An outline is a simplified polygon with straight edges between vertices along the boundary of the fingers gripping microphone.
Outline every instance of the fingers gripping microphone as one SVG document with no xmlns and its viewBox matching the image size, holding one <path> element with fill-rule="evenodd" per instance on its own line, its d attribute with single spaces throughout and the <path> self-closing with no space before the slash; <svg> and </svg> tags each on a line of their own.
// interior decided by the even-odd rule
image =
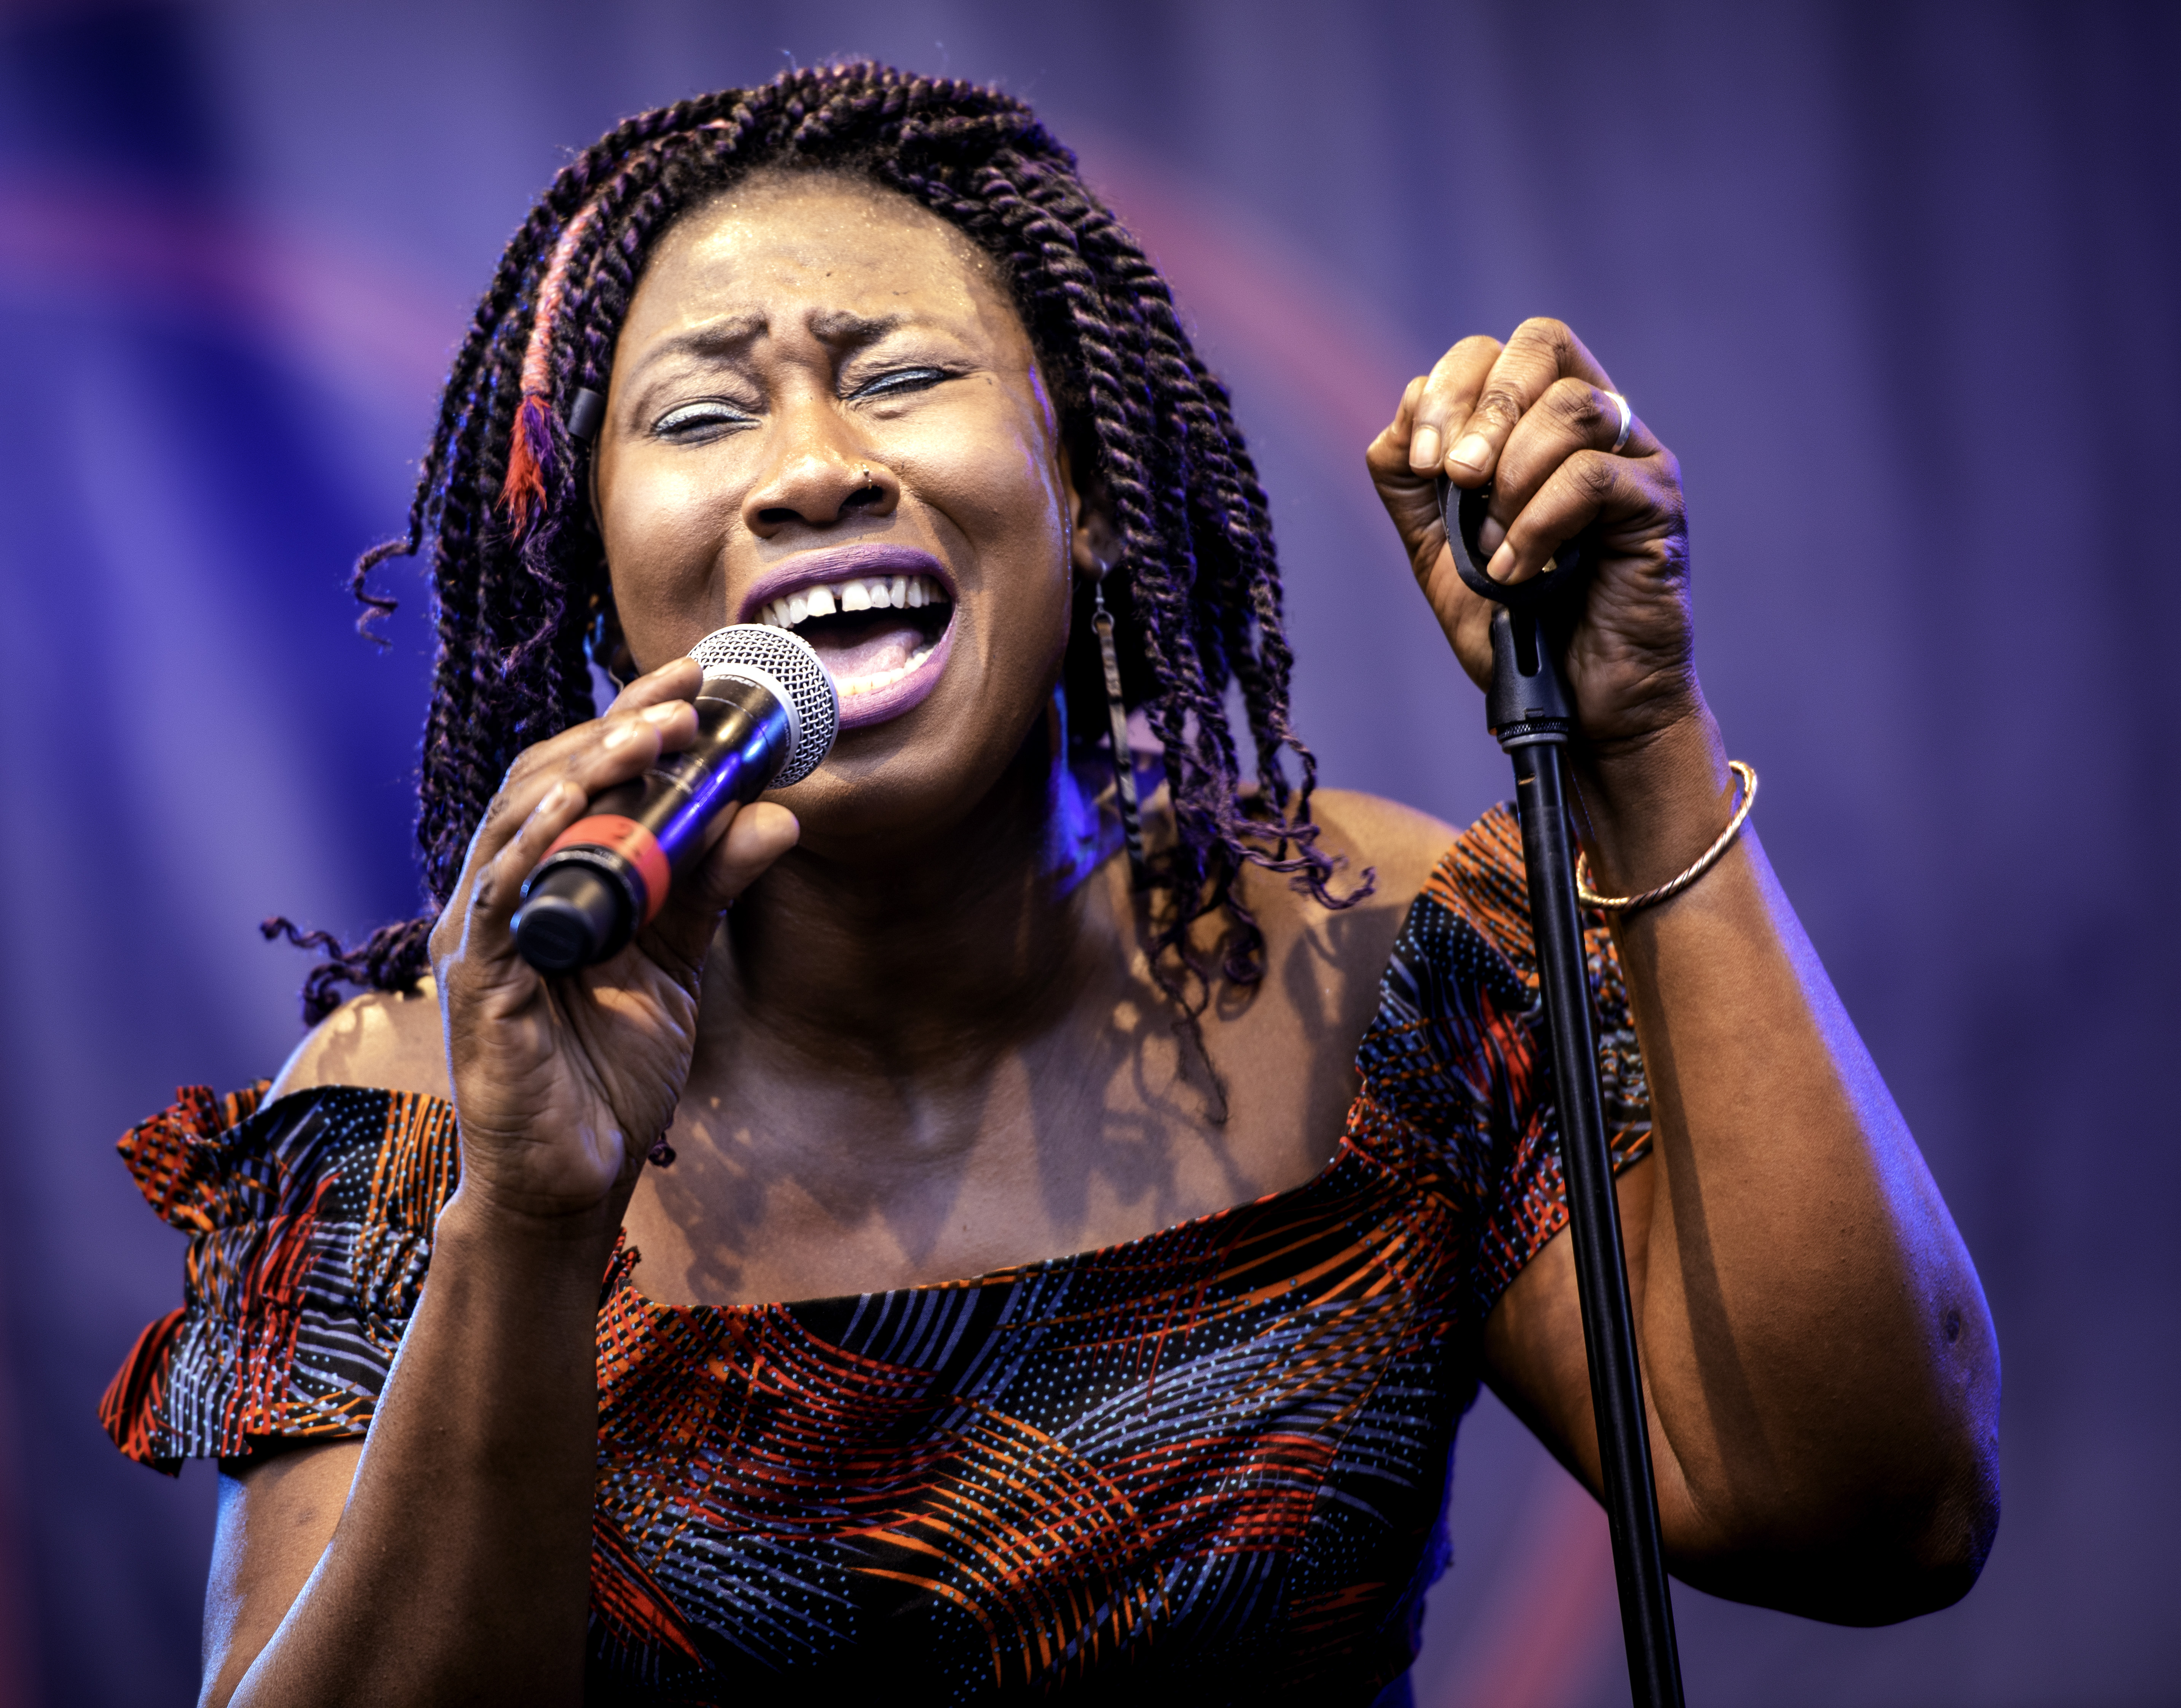
<svg viewBox="0 0 2181 1708">
<path fill-rule="evenodd" d="M 809 644 L 782 628 L 748 624 L 721 627 L 691 649 L 705 672 L 695 703 L 699 732 L 691 747 L 662 757 L 643 777 L 595 797 L 585 816 L 559 835 L 526 884 L 511 927 L 519 953 L 542 972 L 561 972 L 608 959 L 663 908 L 673 882 L 699 858 L 710 829 L 725 808 L 803 780 L 825 759 L 837 735 L 840 705 L 833 681 Z"/>
</svg>

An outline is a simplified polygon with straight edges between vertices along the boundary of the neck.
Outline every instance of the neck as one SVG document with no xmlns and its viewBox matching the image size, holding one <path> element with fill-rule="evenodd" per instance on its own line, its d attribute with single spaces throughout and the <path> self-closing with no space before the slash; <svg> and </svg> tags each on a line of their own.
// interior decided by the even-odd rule
<svg viewBox="0 0 2181 1708">
<path fill-rule="evenodd" d="M 1084 881 L 1098 862 L 1097 815 L 1040 728 L 968 818 L 920 846 L 889 847 L 877 858 L 847 859 L 798 848 L 772 868 L 729 913 L 706 987 L 706 1029 L 731 1028 L 738 1044 L 759 1037 L 844 1072 L 864 1069 L 886 1076 L 968 1069 L 1043 1028 L 1089 977 L 1118 977 L 1131 959 L 1102 883 Z"/>
</svg>

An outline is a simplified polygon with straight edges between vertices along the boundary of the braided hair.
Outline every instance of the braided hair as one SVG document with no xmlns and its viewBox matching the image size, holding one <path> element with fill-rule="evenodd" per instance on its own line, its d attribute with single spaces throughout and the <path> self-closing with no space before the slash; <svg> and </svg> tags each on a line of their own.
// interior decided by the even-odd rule
<svg viewBox="0 0 2181 1708">
<path fill-rule="evenodd" d="M 1218 972 L 1244 985 L 1262 977 L 1263 936 L 1235 886 L 1245 864 L 1285 873 L 1326 906 L 1351 906 L 1370 882 L 1337 896 L 1310 812 L 1316 764 L 1289 725 L 1289 653 L 1267 503 L 1223 388 L 1192 349 L 1166 284 L 1131 234 L 1081 183 L 1074 158 L 1019 102 L 995 90 L 847 62 L 785 73 L 766 85 L 701 96 L 628 119 L 561 171 L 510 243 L 450 372 L 403 535 L 363 554 L 351 581 L 365 629 L 393 603 L 369 586 L 370 571 L 390 557 L 428 552 L 437 598 L 438 658 L 422 751 L 417 829 L 427 912 L 381 928 L 353 950 L 276 919 L 264 931 L 328 952 L 302 991 L 306 1024 L 338 1006 L 337 985 L 409 990 L 428 970 L 428 934 L 455 888 L 471 835 L 518 752 L 594 714 L 587 643 L 612 616 L 602 551 L 568 407 L 580 391 L 605 394 L 616 338 L 652 249 L 678 217 L 759 170 L 852 175 L 900 193 L 958 229 L 997 263 L 1058 405 L 1073 462 L 1106 502 L 1119 552 L 1108 577 L 1128 700 L 1143 708 L 1162 749 L 1175 835 L 1149 870 L 1153 967 L 1193 1020 L 1213 971 L 1191 947 L 1193 925 L 1217 910 L 1225 917 Z M 1087 750 L 1106 726 L 1099 661 L 1075 646 L 1064 669 L 1070 727 Z M 1238 683 L 1254 748 L 1254 791 L 1245 792 L 1225 697 Z M 1299 762 L 1300 783 L 1290 791 L 1282 750 Z"/>
</svg>

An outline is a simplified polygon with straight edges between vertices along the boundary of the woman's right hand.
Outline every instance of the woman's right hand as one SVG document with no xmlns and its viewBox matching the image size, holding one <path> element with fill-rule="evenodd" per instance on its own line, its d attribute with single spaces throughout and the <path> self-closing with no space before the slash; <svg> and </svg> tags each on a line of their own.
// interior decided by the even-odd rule
<svg viewBox="0 0 2181 1708">
<path fill-rule="evenodd" d="M 518 955 L 509 926 L 525 881 L 554 840 L 601 791 L 638 777 L 659 757 L 694 740 L 699 667 L 682 658 L 631 683 L 601 719 L 576 726 L 527 750 L 516 758 L 473 836 L 461 874 L 429 940 L 461 1143 L 461 1196 L 489 1210 L 610 1235 L 650 1147 L 670 1125 L 692 1061 L 702 970 L 724 907 L 798 839 L 794 817 L 776 803 L 757 802 L 734 813 L 704 861 L 676 882 L 660 915 L 611 960 L 548 980 Z"/>
</svg>

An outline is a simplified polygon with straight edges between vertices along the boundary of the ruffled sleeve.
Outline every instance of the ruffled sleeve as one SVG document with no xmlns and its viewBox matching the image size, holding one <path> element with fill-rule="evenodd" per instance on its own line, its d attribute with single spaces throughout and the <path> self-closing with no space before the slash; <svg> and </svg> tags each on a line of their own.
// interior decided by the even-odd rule
<svg viewBox="0 0 2181 1708">
<path fill-rule="evenodd" d="M 1349 1117 L 1348 1143 L 1453 1204 L 1475 1242 L 1466 1317 L 1479 1323 L 1520 1270 L 1568 1220 L 1546 1028 L 1529 917 L 1519 823 L 1504 805 L 1485 814 L 1455 841 L 1411 906 L 1383 978 L 1380 1006 L 1356 1056 L 1363 1086 Z M 1649 1097 L 1618 956 L 1603 915 L 1583 916 L 1605 1123 L 1615 1173 L 1649 1154 L 1651 1137 Z"/>
<path fill-rule="evenodd" d="M 220 1099 L 204 1088 L 184 1088 L 172 1108 L 124 1134 L 119 1149 L 152 1209 L 190 1237 L 182 1307 L 146 1328 L 100 1402 L 101 1422 L 125 1455 L 172 1474 L 188 1457 L 246 1458 L 265 1438 L 334 1438 L 363 1435 L 426 1275 L 433 1223 L 456 1182 L 457 1148 L 452 1107 L 433 1097 L 351 1087 L 315 1088 L 262 1106 L 264 1085 Z"/>
</svg>

